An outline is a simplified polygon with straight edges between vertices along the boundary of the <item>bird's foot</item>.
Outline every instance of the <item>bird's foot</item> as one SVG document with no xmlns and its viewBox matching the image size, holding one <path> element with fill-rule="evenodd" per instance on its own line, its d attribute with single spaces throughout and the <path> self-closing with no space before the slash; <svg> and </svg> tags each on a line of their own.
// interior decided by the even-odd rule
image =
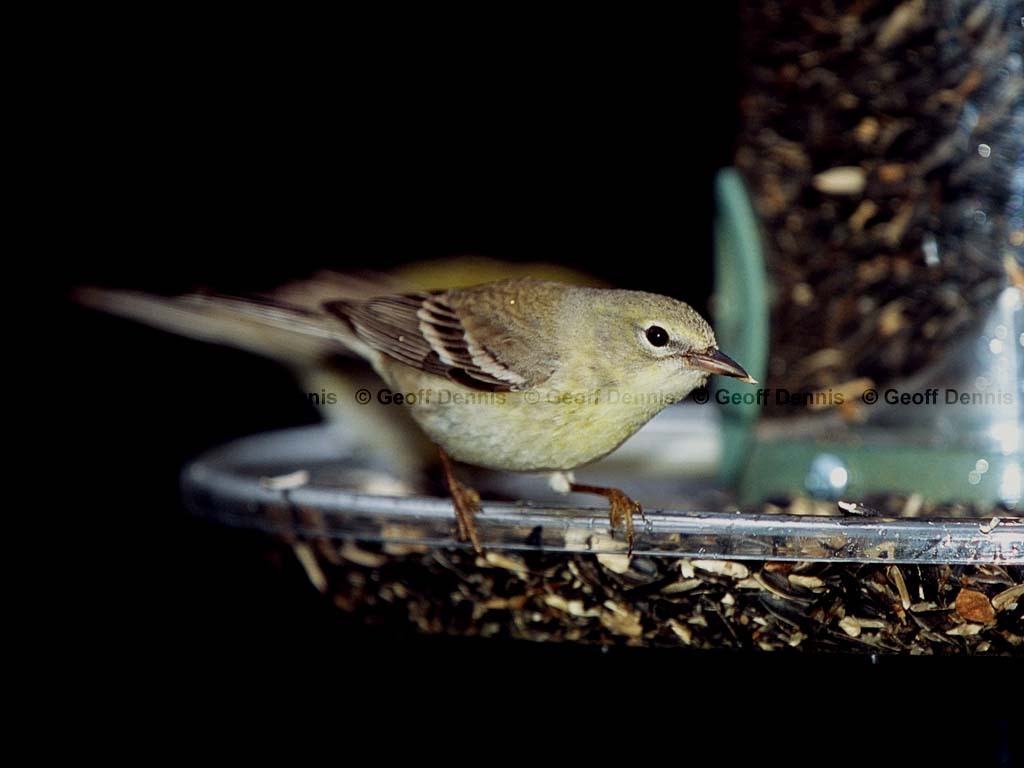
<svg viewBox="0 0 1024 768">
<path fill-rule="evenodd" d="M 456 520 L 456 540 L 470 542 L 477 553 L 481 554 L 483 550 L 480 542 L 475 520 L 475 516 L 480 512 L 481 507 L 479 494 L 472 488 L 460 482 L 455 476 L 451 460 L 443 450 L 439 448 L 442 466 L 453 503 Z"/>
<path fill-rule="evenodd" d="M 457 540 L 462 541 L 467 541 L 471 543 L 475 551 L 479 554 L 483 552 L 476 526 L 475 517 L 480 511 L 480 496 L 474 489 L 454 479 L 449 485 L 456 517 L 457 531 Z"/>
<path fill-rule="evenodd" d="M 574 492 L 600 495 L 608 499 L 610 506 L 610 525 L 613 533 L 618 527 L 624 527 L 627 544 L 627 555 L 631 555 L 633 550 L 635 538 L 634 522 L 633 517 L 637 514 L 644 522 L 648 521 L 640 504 L 632 499 L 620 489 L 572 483 L 569 488 Z"/>
</svg>

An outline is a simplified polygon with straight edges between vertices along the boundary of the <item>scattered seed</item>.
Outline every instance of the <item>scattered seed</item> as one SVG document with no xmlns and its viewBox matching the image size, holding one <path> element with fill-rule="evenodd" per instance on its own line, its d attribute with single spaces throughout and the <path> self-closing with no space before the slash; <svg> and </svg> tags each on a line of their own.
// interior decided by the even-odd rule
<svg viewBox="0 0 1024 768">
<path fill-rule="evenodd" d="M 974 636 L 979 634 L 982 630 L 984 628 L 982 624 L 964 623 L 947 631 L 945 634 L 955 636 Z"/>
<path fill-rule="evenodd" d="M 310 479 L 310 475 L 308 471 L 304 469 L 300 469 L 293 472 L 281 475 L 268 477 L 261 477 L 259 483 L 265 488 L 272 490 L 289 490 L 297 488 L 307 484 Z"/>
<path fill-rule="evenodd" d="M 825 582 L 817 576 L 807 576 L 799 574 L 789 574 L 788 579 L 793 586 L 801 587 L 806 589 L 815 590 L 825 587 Z"/>
<path fill-rule="evenodd" d="M 668 595 L 681 594 L 692 590 L 700 586 L 705 583 L 700 579 L 686 579 L 686 580 L 675 582 L 664 587 L 660 590 L 661 594 Z"/>
<path fill-rule="evenodd" d="M 322 593 L 326 593 L 328 586 L 328 581 L 326 577 L 310 547 L 304 543 L 300 542 L 293 544 L 293 550 L 300 564 L 303 568 L 310 582 L 316 589 Z"/>
<path fill-rule="evenodd" d="M 1024 583 L 1002 591 L 991 599 L 992 607 L 998 612 L 1005 610 L 1013 610 L 1019 598 L 1024 597 Z"/>
<path fill-rule="evenodd" d="M 855 638 L 861 634 L 861 624 L 855 617 L 847 616 L 840 620 L 839 627 L 849 636 Z"/>
<path fill-rule="evenodd" d="M 814 176 L 812 183 L 819 192 L 836 195 L 856 195 L 861 193 L 866 185 L 866 174 L 862 168 L 854 166 L 843 166 L 830 169 Z"/>
<path fill-rule="evenodd" d="M 997 517 L 992 517 L 989 523 L 980 525 L 979 528 L 980 532 L 987 535 L 991 533 L 1001 522 L 1001 518 Z"/>
<path fill-rule="evenodd" d="M 673 633 L 677 635 L 684 644 L 691 645 L 693 641 L 693 631 L 686 625 L 681 623 L 674 619 L 670 619 L 668 623 Z"/>
<path fill-rule="evenodd" d="M 631 556 L 626 554 L 611 554 L 604 553 L 596 555 L 597 561 L 602 565 L 615 573 L 622 574 L 626 573 L 630 568 Z"/>
<path fill-rule="evenodd" d="M 911 604 L 911 600 L 907 589 L 905 580 L 899 566 L 894 565 L 887 568 L 887 575 L 896 587 L 901 600 L 901 604 L 904 610 L 910 609 Z"/>
<path fill-rule="evenodd" d="M 964 588 L 960 590 L 955 601 L 955 607 L 958 614 L 969 621 L 984 623 L 994 620 L 995 616 L 995 611 L 989 599 L 981 592 Z"/>
<path fill-rule="evenodd" d="M 599 619 L 602 625 L 613 633 L 631 637 L 640 637 L 643 632 L 643 626 L 637 613 L 607 600 L 605 606 L 608 610 L 601 612 Z"/>
<path fill-rule="evenodd" d="M 741 563 L 733 561 L 723 560 L 694 560 L 693 566 L 705 572 L 727 576 L 734 579 L 744 579 L 748 577 L 750 573 L 748 568 Z"/>
<path fill-rule="evenodd" d="M 346 541 L 340 550 L 339 554 L 345 559 L 355 564 L 370 568 L 375 568 L 380 567 L 388 561 L 388 557 L 383 554 L 371 552 L 360 548 L 353 541 Z"/>
<path fill-rule="evenodd" d="M 477 564 L 484 567 L 490 566 L 510 571 L 516 574 L 521 578 L 527 578 L 527 569 L 524 563 L 517 559 L 492 551 L 488 551 L 482 558 L 478 557 Z"/>
</svg>

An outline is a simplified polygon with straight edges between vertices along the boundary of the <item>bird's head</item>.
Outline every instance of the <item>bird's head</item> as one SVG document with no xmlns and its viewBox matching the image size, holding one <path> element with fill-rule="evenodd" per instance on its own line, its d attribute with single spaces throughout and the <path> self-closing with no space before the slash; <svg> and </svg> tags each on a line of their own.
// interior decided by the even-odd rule
<svg viewBox="0 0 1024 768">
<path fill-rule="evenodd" d="M 603 306 L 605 319 L 601 324 L 603 343 L 612 356 L 619 373 L 620 386 L 634 388 L 640 393 L 661 393 L 669 403 L 681 399 L 694 389 L 704 384 L 710 374 L 733 377 L 749 383 L 757 383 L 740 365 L 719 350 L 715 336 L 709 324 L 691 307 L 685 303 L 660 295 L 631 291 L 615 291 L 620 295 Z"/>
</svg>

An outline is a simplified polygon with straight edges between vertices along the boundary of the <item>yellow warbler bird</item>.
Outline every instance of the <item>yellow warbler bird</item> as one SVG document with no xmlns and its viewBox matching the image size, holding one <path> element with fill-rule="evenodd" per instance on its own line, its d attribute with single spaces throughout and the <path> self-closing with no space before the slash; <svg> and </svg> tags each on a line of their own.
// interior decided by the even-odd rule
<svg viewBox="0 0 1024 768">
<path fill-rule="evenodd" d="M 481 549 L 475 522 L 480 497 L 456 479 L 450 459 L 486 468 L 522 472 L 567 472 L 609 454 L 668 404 L 679 401 L 714 373 L 756 383 L 740 365 L 719 351 L 712 328 L 686 303 L 652 293 L 577 286 L 527 277 L 441 291 L 388 295 L 366 299 L 323 300 L 310 307 L 195 294 L 171 299 L 85 288 L 77 296 L 82 303 L 183 331 L 192 315 L 271 328 L 320 344 L 339 345 L 365 358 L 393 391 L 419 393 L 408 407 L 413 418 L 438 447 L 454 503 L 459 538 Z M 578 484 L 563 473 L 565 490 L 604 495 L 610 502 L 612 528 L 624 527 L 630 552 L 634 541 L 634 514 L 642 514 L 641 506 L 617 489 Z"/>
</svg>

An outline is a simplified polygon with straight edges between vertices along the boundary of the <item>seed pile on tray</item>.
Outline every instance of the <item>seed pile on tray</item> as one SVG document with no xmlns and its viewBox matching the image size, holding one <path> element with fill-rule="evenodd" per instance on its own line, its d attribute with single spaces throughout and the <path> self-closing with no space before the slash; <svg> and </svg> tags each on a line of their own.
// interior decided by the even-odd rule
<svg viewBox="0 0 1024 768">
<path fill-rule="evenodd" d="M 415 543 L 379 543 L 284 535 L 313 584 L 353 621 L 429 633 L 607 645 L 915 654 L 984 654 L 1024 656 L 1024 565 L 893 564 L 844 562 L 688 559 L 626 555 L 491 551 L 481 557 L 467 550 L 431 547 Z M 917 516 L 924 510 L 929 517 L 976 516 L 1006 517 L 1010 511 L 1002 507 L 982 509 L 954 504 L 937 505 L 915 496 L 872 498 L 872 513 Z M 802 514 L 815 510 L 782 498 L 762 510 Z M 380 532 L 413 541 L 422 534 L 411 527 Z M 268 518 L 279 523 L 292 517 L 290 511 L 267 508 Z M 315 525 L 316 515 L 302 520 Z"/>
<path fill-rule="evenodd" d="M 293 544 L 314 583 L 355 621 L 415 628 L 417 632 L 587 644 L 914 654 L 963 654 L 1024 655 L 1024 567 L 872 564 L 706 560 L 610 555 L 489 552 L 482 557 L 466 551 L 350 542 L 339 548 L 321 540 Z"/>
<path fill-rule="evenodd" d="M 1019 2 L 950 0 L 891 2 L 869 0 L 802 5 L 771 0 L 743 3 L 741 11 L 741 127 L 736 163 L 746 178 L 764 233 L 772 292 L 771 385 L 797 391 L 815 390 L 867 377 L 879 385 L 919 371 L 949 352 L 953 342 L 980 321 L 1011 274 L 1019 274 L 1024 237 L 1021 191 L 1012 187 L 1024 172 L 1024 41 Z"/>
</svg>

